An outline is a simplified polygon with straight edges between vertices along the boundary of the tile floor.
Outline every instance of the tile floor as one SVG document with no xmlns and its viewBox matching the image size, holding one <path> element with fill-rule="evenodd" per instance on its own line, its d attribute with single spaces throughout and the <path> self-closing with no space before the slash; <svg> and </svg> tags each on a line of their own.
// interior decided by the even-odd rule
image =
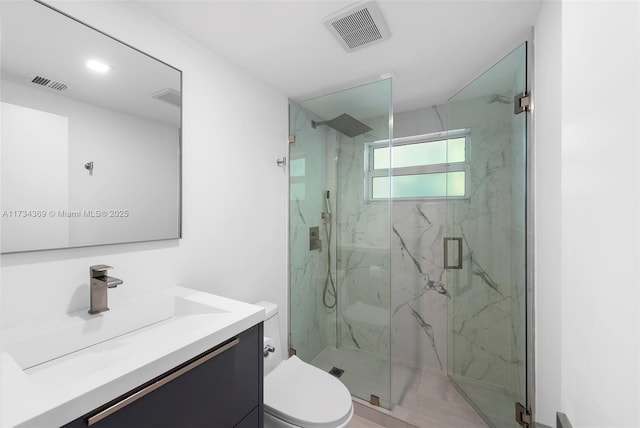
<svg viewBox="0 0 640 428">
<path fill-rule="evenodd" d="M 483 420 L 463 397 L 453 385 L 447 375 L 439 371 L 424 370 L 420 371 L 415 371 L 399 404 L 393 407 L 392 411 L 383 408 L 375 407 L 360 399 L 354 398 L 355 415 L 348 428 L 377 428 L 381 427 L 392 428 L 488 428 L 487 424 Z"/>
<path fill-rule="evenodd" d="M 413 380 L 400 403 L 393 408 L 392 414 L 397 417 L 419 428 L 485 428 L 489 427 L 458 391 L 451 382 L 447 375 L 437 370 L 422 370 Z"/>
<path fill-rule="evenodd" d="M 329 371 L 333 366 L 345 370 L 340 379 L 348 388 L 352 395 L 368 401 L 372 394 L 378 396 L 382 406 L 388 407 L 391 403 L 400 401 L 402 393 L 407 390 L 412 380 L 419 370 L 394 364 L 391 375 L 389 371 L 389 360 L 382 355 L 347 347 L 336 348 L 326 347 L 311 361 L 311 364 L 325 371 Z"/>
<path fill-rule="evenodd" d="M 471 379 L 461 377 L 454 380 L 461 387 L 467 396 L 482 409 L 485 414 L 494 424 L 498 428 L 512 428 L 515 424 L 514 419 L 514 402 L 523 402 L 525 398 L 515 396 L 502 388 L 475 381 Z"/>
<path fill-rule="evenodd" d="M 357 415 L 354 415 L 349 425 L 349 428 L 383 428 L 383 426 Z"/>
<path fill-rule="evenodd" d="M 355 415 L 348 428 L 485 428 L 489 427 L 458 391 L 444 372 L 436 370 L 420 370 L 394 365 L 391 386 L 389 384 L 388 361 L 379 355 L 366 352 L 356 349 L 326 347 L 311 363 L 327 372 L 334 366 L 345 370 L 340 379 L 347 385 L 354 397 Z M 370 393 L 379 394 L 381 402 L 389 400 L 389 391 L 394 391 L 392 402 L 398 402 L 391 411 L 384 408 L 371 406 L 357 396 L 367 400 Z M 483 392 L 475 390 L 474 394 Z"/>
</svg>

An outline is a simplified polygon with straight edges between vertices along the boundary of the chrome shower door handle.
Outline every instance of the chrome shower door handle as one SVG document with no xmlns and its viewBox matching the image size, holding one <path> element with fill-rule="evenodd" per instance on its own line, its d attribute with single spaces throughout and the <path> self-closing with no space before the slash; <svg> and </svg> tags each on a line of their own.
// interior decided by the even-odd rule
<svg viewBox="0 0 640 428">
<path fill-rule="evenodd" d="M 462 243 L 462 238 L 444 237 L 444 269 L 463 269 Z"/>
</svg>

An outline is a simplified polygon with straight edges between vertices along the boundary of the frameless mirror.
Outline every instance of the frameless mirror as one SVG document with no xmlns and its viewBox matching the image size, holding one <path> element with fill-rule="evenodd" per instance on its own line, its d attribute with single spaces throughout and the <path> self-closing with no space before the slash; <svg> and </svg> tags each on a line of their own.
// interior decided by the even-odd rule
<svg viewBox="0 0 640 428">
<path fill-rule="evenodd" d="M 1 46 L 0 100 L 1 104 L 1 249 L 3 253 L 180 238 L 180 201 L 181 71 L 158 60 L 37 1 L 0 2 Z"/>
</svg>

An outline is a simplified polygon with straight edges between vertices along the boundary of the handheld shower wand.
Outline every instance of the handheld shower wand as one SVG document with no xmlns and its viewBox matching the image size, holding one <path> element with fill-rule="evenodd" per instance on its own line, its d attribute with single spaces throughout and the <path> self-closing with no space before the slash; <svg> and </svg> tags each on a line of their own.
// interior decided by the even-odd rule
<svg viewBox="0 0 640 428">
<path fill-rule="evenodd" d="M 325 201 L 326 213 L 323 213 L 322 218 L 324 219 L 325 231 L 327 242 L 327 275 L 325 279 L 323 294 L 323 304 L 329 309 L 334 308 L 337 303 L 337 293 L 336 288 L 331 271 L 331 244 L 332 226 L 331 215 L 332 217 L 330 198 L 330 192 L 327 190 L 325 194 Z M 332 303 L 328 302 L 327 296 L 332 297 Z"/>
<path fill-rule="evenodd" d="M 332 213 L 331 211 L 330 196 L 330 191 L 327 190 L 325 196 L 325 200 L 326 212 L 330 217 Z"/>
</svg>

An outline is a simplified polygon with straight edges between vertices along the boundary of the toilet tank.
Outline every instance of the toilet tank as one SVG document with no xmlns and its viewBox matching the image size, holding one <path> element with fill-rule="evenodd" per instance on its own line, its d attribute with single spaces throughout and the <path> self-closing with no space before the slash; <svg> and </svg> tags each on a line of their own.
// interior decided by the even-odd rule
<svg viewBox="0 0 640 428">
<path fill-rule="evenodd" d="M 255 304 L 265 309 L 264 333 L 265 341 L 265 347 L 268 343 L 275 347 L 275 351 L 267 355 L 264 359 L 264 374 L 265 376 L 271 372 L 283 359 L 284 352 L 280 332 L 280 327 L 277 304 L 269 302 L 262 301 Z"/>
</svg>

